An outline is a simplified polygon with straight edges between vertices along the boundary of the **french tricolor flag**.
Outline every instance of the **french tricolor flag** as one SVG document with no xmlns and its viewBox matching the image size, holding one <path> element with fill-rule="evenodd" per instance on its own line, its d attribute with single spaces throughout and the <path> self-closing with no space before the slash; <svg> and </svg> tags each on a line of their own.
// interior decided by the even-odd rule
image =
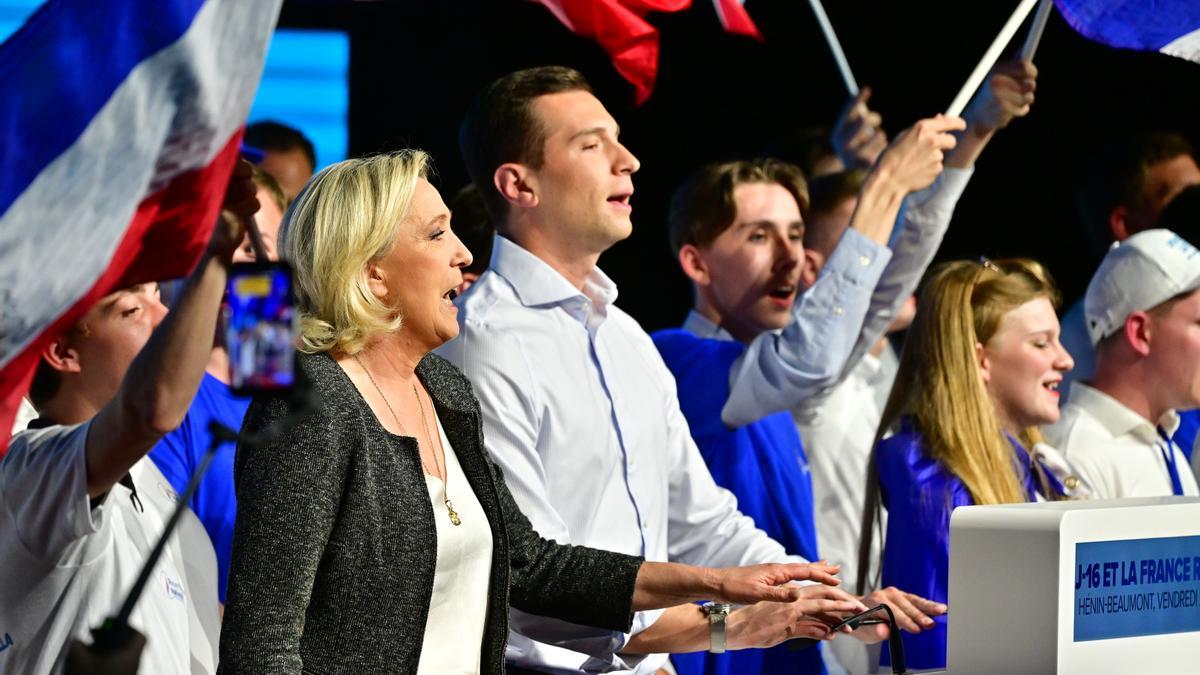
<svg viewBox="0 0 1200 675">
<path fill-rule="evenodd" d="M 21 396 L 26 392 L 40 353 L 103 295 L 135 283 L 187 275 L 203 251 L 219 210 L 282 0 L 50 0 L 0 47 L 0 207 L 0 448 L 4 448 Z"/>
<path fill-rule="evenodd" d="M 1159 52 L 1200 63 L 1200 0 L 1055 0 L 1055 4 L 1066 21 L 1077 31 L 1089 39 L 1119 48 Z"/>
</svg>

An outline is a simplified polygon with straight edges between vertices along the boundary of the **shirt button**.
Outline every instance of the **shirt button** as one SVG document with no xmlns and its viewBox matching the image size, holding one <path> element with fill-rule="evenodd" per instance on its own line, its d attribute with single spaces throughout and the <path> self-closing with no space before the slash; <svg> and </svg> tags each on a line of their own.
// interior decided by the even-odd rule
<svg viewBox="0 0 1200 675">
<path fill-rule="evenodd" d="M 868 256 L 862 255 L 859 260 L 860 265 L 865 267 L 870 265 L 871 261 Z"/>
<path fill-rule="evenodd" d="M 841 306 L 837 306 L 833 308 L 833 312 L 834 314 L 839 316 L 843 314 L 843 309 Z"/>
</svg>

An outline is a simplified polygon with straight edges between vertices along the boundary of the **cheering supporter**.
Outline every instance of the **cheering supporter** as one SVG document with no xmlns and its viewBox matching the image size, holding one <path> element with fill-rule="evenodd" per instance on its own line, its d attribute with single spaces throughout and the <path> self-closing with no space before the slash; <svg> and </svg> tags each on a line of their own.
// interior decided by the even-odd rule
<svg viewBox="0 0 1200 675">
<path fill-rule="evenodd" d="M 869 435 L 842 448 L 843 436 L 879 422 L 854 416 L 869 412 L 874 401 L 845 400 L 849 379 L 903 309 L 941 241 L 975 161 L 996 130 L 1030 110 L 1036 73 L 1031 65 L 1018 61 L 1003 64 L 973 103 L 961 145 L 944 132 L 956 128 L 940 120 L 925 120 L 901 135 L 863 178 L 848 177 L 846 199 L 824 198 L 812 266 L 804 265 L 808 195 L 799 168 L 773 161 L 732 162 L 706 167 L 676 192 L 670 215 L 671 243 L 694 289 L 695 305 L 682 329 L 655 333 L 655 342 L 677 381 L 681 405 L 700 450 L 718 483 L 734 492 L 742 510 L 791 551 L 812 558 L 831 556 L 839 565 L 854 558 L 862 506 L 861 484 L 872 442 Z M 799 656 L 781 650 L 776 655 L 742 655 L 719 662 L 734 672 L 779 670 L 772 657 L 800 667 Z M 789 408 L 809 433 L 817 430 L 820 454 L 810 465 Z M 886 246 L 903 199 L 910 199 L 893 257 Z M 942 170 L 943 150 L 949 174 L 926 194 L 908 195 L 929 185 Z M 872 595 L 868 603 L 894 595 L 908 602 L 908 597 L 890 588 Z M 905 627 L 915 630 L 930 618 L 919 611 Z M 814 505 L 822 518 L 814 533 Z M 705 671 L 718 669 L 714 660 Z"/>
<path fill-rule="evenodd" d="M 181 493 L 208 451 L 212 441 L 210 423 L 214 421 L 235 432 L 239 430 L 250 402 L 250 398 L 235 395 L 230 386 L 229 355 L 224 345 L 224 331 L 219 327 L 215 334 L 211 354 L 197 393 L 182 423 L 164 437 L 150 452 L 150 458 L 177 493 Z M 236 511 L 236 499 L 233 482 L 235 445 L 227 441 L 218 447 L 205 474 L 188 504 L 203 524 L 217 553 L 218 591 L 220 602 L 225 602 Z M 277 236 L 287 201 L 280 187 L 270 175 L 255 166 L 253 177 L 257 198 L 261 206 L 254 218 L 270 260 L 277 260 Z M 255 260 L 254 250 L 247 235 L 234 253 L 233 262 L 251 262 Z"/>
<path fill-rule="evenodd" d="M 450 302 L 472 257 L 450 229 L 450 213 L 426 177 L 428 157 L 417 150 L 335 163 L 315 176 L 293 205 L 283 226 L 284 255 L 295 271 L 301 325 L 299 366 L 321 404 L 319 410 L 263 447 L 239 447 L 234 471 L 239 503 L 227 608 L 221 638 L 221 668 L 228 673 L 503 672 L 509 604 L 531 613 L 616 632 L 628 630 L 633 613 L 702 599 L 746 603 L 772 599 L 799 610 L 771 627 L 774 633 L 825 636 L 829 628 L 805 615 L 828 619 L 863 606 L 831 585 L 776 587 L 790 579 L 837 583 L 828 566 L 788 564 L 716 570 L 645 561 L 643 557 L 559 544 L 539 536 L 513 501 L 501 472 L 486 458 L 481 411 L 467 379 L 444 359 L 428 352 L 458 335 L 457 308 Z M 294 405 L 286 395 L 256 397 L 243 426 L 253 432 L 289 415 Z"/>
<path fill-rule="evenodd" d="M 257 165 L 277 181 L 289 201 L 295 198 L 316 170 L 316 157 L 313 143 L 299 130 L 275 121 L 261 121 L 247 126 L 243 143 L 263 153 L 263 158 Z"/>
<path fill-rule="evenodd" d="M 1132 135 L 1103 145 L 1085 163 L 1076 188 L 1077 211 L 1086 232 L 1094 260 L 1099 261 L 1114 242 L 1120 242 L 1138 232 L 1154 227 L 1159 215 L 1175 196 L 1186 187 L 1200 183 L 1200 169 L 1195 161 L 1193 147 L 1184 137 L 1174 133 L 1150 132 Z M 1062 341 L 1076 362 L 1075 368 L 1066 376 L 1064 389 L 1068 391 L 1072 382 L 1090 377 L 1095 368 L 1096 355 L 1085 318 L 1084 302 L 1081 298 L 1062 315 Z"/>
<path fill-rule="evenodd" d="M 872 540 L 880 523 L 880 506 L 888 511 L 882 558 L 882 584 L 897 585 L 940 602 L 947 598 L 950 515 L 961 505 L 1014 503 L 1081 495 L 1087 490 L 1058 454 L 1042 442 L 1036 426 L 1053 422 L 1059 418 L 1057 385 L 1073 362 L 1058 340 L 1059 328 L 1055 310 L 1058 294 L 1049 276 L 1039 263 L 1024 259 L 991 262 L 986 259 L 978 263 L 961 261 L 935 267 L 919 296 L 917 312 L 903 349 L 895 385 L 884 409 L 868 474 L 858 574 L 859 585 L 866 583 L 873 565 Z M 946 655 L 946 616 L 940 616 L 932 629 L 903 639 L 909 666 L 920 668 L 944 668 Z"/>
<path fill-rule="evenodd" d="M 0 464 L 0 559 L 5 563 L 5 581 L 0 586 L 0 624 L 11 638 L 0 663 L 0 671 L 15 673 L 62 673 L 71 640 L 91 641 L 91 631 L 119 608 L 175 507 L 175 495 L 146 454 L 158 440 L 181 422 L 203 375 L 232 256 L 242 237 L 241 219 L 258 210 L 248 163 L 236 168 L 223 205 L 233 215 L 222 218 L 172 313 L 159 302 L 156 283 L 139 284 L 105 296 L 43 354 L 29 395 L 41 416 L 14 438 Z M 140 673 L 182 674 L 215 672 L 218 623 L 215 563 L 211 545 L 195 517 L 186 512 L 177 533 L 170 538 L 151 583 L 130 615 L 130 625 L 146 637 Z"/>
<path fill-rule="evenodd" d="M 1196 477 L 1189 469 L 1186 455 L 1172 438 L 1181 422 L 1175 410 L 1200 408 L 1200 251 L 1168 229 L 1149 229 L 1133 235 L 1108 252 L 1089 284 L 1084 301 L 1085 315 L 1097 359 L 1092 377 L 1072 384 L 1059 422 L 1047 430 L 1047 435 L 1091 486 L 1097 498 L 1111 498 L 1198 494 Z"/>
</svg>

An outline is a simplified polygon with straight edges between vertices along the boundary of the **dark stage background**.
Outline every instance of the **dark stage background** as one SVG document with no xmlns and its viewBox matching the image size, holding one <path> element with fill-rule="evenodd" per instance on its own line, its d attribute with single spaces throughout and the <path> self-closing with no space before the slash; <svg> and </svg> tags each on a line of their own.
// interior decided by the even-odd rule
<svg viewBox="0 0 1200 675">
<path fill-rule="evenodd" d="M 355 155 L 412 146 L 430 151 L 436 159 L 438 186 L 447 198 L 468 181 L 457 149 L 456 128 L 470 97 L 488 82 L 512 70 L 542 64 L 565 64 L 583 71 L 623 129 L 622 140 L 643 162 L 635 179 L 634 234 L 602 257 L 601 266 L 622 287 L 618 303 L 650 330 L 680 323 L 690 304 L 690 292 L 666 245 L 665 214 L 671 190 L 691 171 L 706 161 L 758 155 L 801 126 L 831 125 L 845 99 L 845 91 L 807 3 L 797 0 L 750 0 L 745 4 L 767 39 L 765 43 L 723 33 L 709 0 L 695 0 L 692 10 L 649 17 L 662 33 L 659 76 L 654 95 L 643 107 L 634 107 L 632 87 L 617 75 L 599 45 L 571 34 L 543 6 L 522 0 L 409 0 L 330 6 L 288 2 L 280 26 L 342 28 L 351 34 L 350 153 Z M 1074 212 L 1071 184 L 1089 149 L 1105 138 L 1143 128 L 1176 130 L 1200 142 L 1200 66 L 1160 54 L 1119 51 L 1083 39 L 1053 13 L 1035 60 L 1040 70 L 1037 101 L 1030 116 L 1000 133 L 987 149 L 960 204 L 938 259 L 1031 255 L 1050 265 L 1069 301 L 1083 292 L 1093 265 Z M 882 113 L 890 137 L 916 120 L 945 109 L 1017 2 L 852 1 L 827 0 L 826 7 L 860 84 L 873 87 L 872 107 Z"/>
</svg>

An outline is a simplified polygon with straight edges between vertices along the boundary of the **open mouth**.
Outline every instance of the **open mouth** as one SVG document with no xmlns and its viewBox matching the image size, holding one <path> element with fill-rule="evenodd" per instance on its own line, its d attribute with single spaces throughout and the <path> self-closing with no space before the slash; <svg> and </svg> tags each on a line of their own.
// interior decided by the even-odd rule
<svg viewBox="0 0 1200 675">
<path fill-rule="evenodd" d="M 796 285 L 781 285 L 773 288 L 769 289 L 767 293 L 770 297 L 781 300 L 790 300 L 794 295 L 797 289 Z"/>
<path fill-rule="evenodd" d="M 458 294 L 457 290 L 452 288 L 448 291 L 442 295 L 442 301 L 448 305 L 452 305 Z"/>
<path fill-rule="evenodd" d="M 625 209 L 631 209 L 631 202 L 632 192 L 628 192 L 624 193 L 620 193 L 609 196 L 606 200 L 610 203 L 621 207 Z"/>
<path fill-rule="evenodd" d="M 1061 380 L 1051 380 L 1053 381 L 1044 382 L 1043 387 L 1057 397 L 1059 394 L 1059 387 L 1061 383 Z"/>
</svg>

